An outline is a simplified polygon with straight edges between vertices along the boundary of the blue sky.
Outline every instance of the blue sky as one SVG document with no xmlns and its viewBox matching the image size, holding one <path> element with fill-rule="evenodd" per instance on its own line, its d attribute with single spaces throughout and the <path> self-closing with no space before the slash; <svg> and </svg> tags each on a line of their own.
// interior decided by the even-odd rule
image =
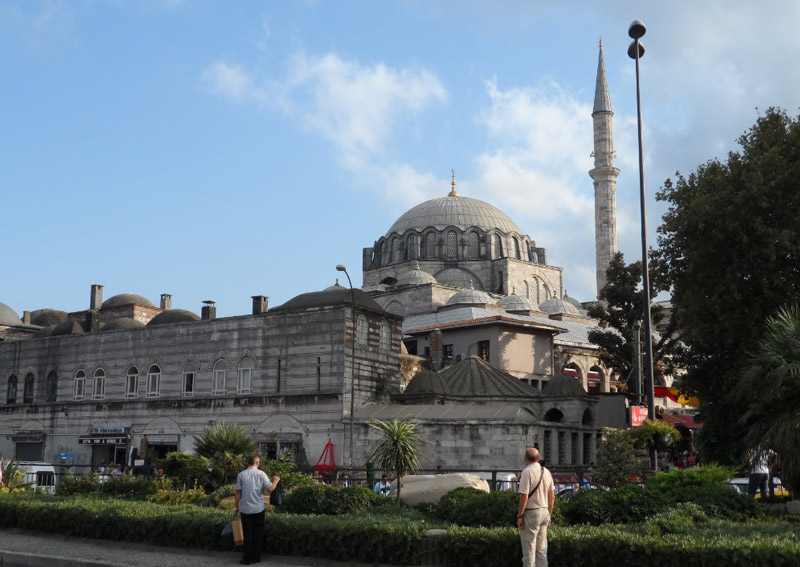
<svg viewBox="0 0 800 567">
<path fill-rule="evenodd" d="M 626 55 L 628 24 L 637 17 L 648 25 L 642 69 L 646 167 L 651 245 L 663 210 L 653 197 L 665 179 L 733 149 L 736 138 L 758 118 L 757 110 L 776 105 L 795 113 L 800 105 L 800 5 L 788 0 L 759 5 L 739 0 L 696 2 L 387 1 L 221 2 L 182 0 L 6 0 L 0 3 L 0 205 L 4 236 L 0 245 L 0 300 L 20 312 L 47 306 L 72 311 L 87 308 L 91 283 L 105 284 L 105 297 L 124 292 L 140 293 L 157 303 L 160 293 L 172 293 L 174 306 L 199 312 L 201 300 L 217 300 L 219 316 L 248 313 L 252 294 L 269 295 L 271 306 L 334 283 L 336 263 L 346 263 L 358 286 L 361 282 L 361 250 L 379 238 L 404 211 L 420 201 L 446 194 L 454 167 L 460 193 L 498 205 L 548 253 L 549 263 L 564 267 L 565 288 L 583 301 L 594 297 L 594 267 L 591 111 L 599 41 L 602 37 L 615 118 L 618 177 L 619 244 L 630 261 L 639 255 L 634 67 Z"/>
</svg>

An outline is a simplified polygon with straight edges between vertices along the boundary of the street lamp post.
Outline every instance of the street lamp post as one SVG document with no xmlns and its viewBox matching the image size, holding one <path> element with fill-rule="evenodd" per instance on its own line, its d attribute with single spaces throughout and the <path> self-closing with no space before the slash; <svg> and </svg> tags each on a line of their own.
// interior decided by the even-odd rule
<svg viewBox="0 0 800 567">
<path fill-rule="evenodd" d="M 643 277 L 643 306 L 646 390 L 648 406 L 648 418 L 653 422 L 656 418 L 655 411 L 652 336 L 651 306 L 648 255 L 646 216 L 646 203 L 642 135 L 642 120 L 640 78 L 640 59 L 645 53 L 644 45 L 639 41 L 646 34 L 646 26 L 641 20 L 634 20 L 629 27 L 628 34 L 633 40 L 628 49 L 628 56 L 635 60 L 638 140 L 639 174 L 641 221 L 642 261 Z"/>
<path fill-rule="evenodd" d="M 635 352 L 634 369 L 635 374 L 634 391 L 634 399 L 637 406 L 641 403 L 642 377 L 641 350 L 641 322 L 637 320 L 633 324 L 635 347 L 634 354 Z"/>
<path fill-rule="evenodd" d="M 357 322 L 355 310 L 355 300 L 354 291 L 351 279 L 345 266 L 340 264 L 336 266 L 336 270 L 344 273 L 348 279 L 351 295 L 351 314 L 353 326 L 353 335 L 351 345 L 351 388 L 350 411 L 349 451 L 349 464 L 351 477 L 353 473 L 354 459 L 354 408 L 355 386 L 355 348 L 357 329 Z"/>
</svg>

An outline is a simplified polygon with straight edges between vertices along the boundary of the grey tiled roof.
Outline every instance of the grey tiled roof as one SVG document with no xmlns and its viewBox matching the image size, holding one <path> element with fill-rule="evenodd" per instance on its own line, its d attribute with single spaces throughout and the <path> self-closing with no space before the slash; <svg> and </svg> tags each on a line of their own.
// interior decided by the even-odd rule
<svg viewBox="0 0 800 567">
<path fill-rule="evenodd" d="M 510 404 L 496 404 L 488 405 L 484 404 L 406 405 L 382 405 L 378 404 L 367 406 L 356 411 L 354 418 L 359 419 L 401 420 L 408 419 L 444 420 L 500 420 L 506 422 L 522 422 L 529 423 L 535 419 L 533 411 L 521 405 L 512 403 Z"/>
<path fill-rule="evenodd" d="M 504 233 L 513 233 L 522 234 L 518 226 L 504 213 L 496 207 L 480 200 L 458 195 L 451 195 L 424 202 L 414 207 L 402 215 L 387 232 L 387 236 L 394 234 L 402 234 L 411 229 L 422 230 L 429 228 L 435 228 L 441 230 L 449 226 L 454 226 L 464 230 L 475 227 L 488 231 L 496 229 Z"/>
<path fill-rule="evenodd" d="M 456 396 L 483 397 L 503 396 L 528 398 L 539 395 L 538 391 L 520 380 L 492 366 L 477 356 L 470 356 L 462 361 L 440 372 L 441 376 L 447 383 L 452 394 Z"/>
</svg>

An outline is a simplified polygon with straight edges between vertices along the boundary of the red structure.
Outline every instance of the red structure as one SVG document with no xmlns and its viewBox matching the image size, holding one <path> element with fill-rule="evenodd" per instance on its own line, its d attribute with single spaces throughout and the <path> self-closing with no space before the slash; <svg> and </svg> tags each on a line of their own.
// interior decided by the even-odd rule
<svg viewBox="0 0 800 567">
<path fill-rule="evenodd" d="M 330 438 L 329 438 L 318 461 L 314 466 L 313 469 L 329 472 L 335 471 L 337 467 L 335 460 L 334 450 L 334 446 Z"/>
</svg>

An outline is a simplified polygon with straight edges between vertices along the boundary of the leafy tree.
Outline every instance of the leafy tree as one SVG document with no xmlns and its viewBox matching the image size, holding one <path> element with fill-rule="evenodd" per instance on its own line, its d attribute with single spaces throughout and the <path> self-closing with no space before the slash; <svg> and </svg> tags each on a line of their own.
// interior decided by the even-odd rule
<svg viewBox="0 0 800 567">
<path fill-rule="evenodd" d="M 373 449 L 369 458 L 381 469 L 387 471 L 393 471 L 397 480 L 397 488 L 398 506 L 400 502 L 401 486 L 402 477 L 407 473 L 415 473 L 419 468 L 422 456 L 421 449 L 425 442 L 418 434 L 418 425 L 412 422 L 395 420 L 391 421 L 371 420 L 370 427 L 382 433 L 383 437 Z"/>
<path fill-rule="evenodd" d="M 205 486 L 210 484 L 210 473 L 213 469 L 208 458 L 176 451 L 167 454 L 164 458 L 159 461 L 159 466 L 167 477 L 174 480 L 177 486 L 191 487 L 198 483 Z"/>
<path fill-rule="evenodd" d="M 194 449 L 197 454 L 208 459 L 211 469 L 211 477 L 214 485 L 219 486 L 230 483 L 235 481 L 239 471 L 246 467 L 246 458 L 257 451 L 257 446 L 244 429 L 233 423 L 219 422 L 205 428 L 199 437 L 195 438 Z"/>
<path fill-rule="evenodd" d="M 677 173 L 675 181 L 667 180 L 657 197 L 670 205 L 659 229 L 659 249 L 655 254 L 656 281 L 672 288 L 673 314 L 687 348 L 683 360 L 687 373 L 682 380 L 682 388 L 700 398 L 703 423 L 698 439 L 706 460 L 732 464 L 738 462 L 743 451 L 744 427 L 738 418 L 746 407 L 732 395 L 748 350 L 755 345 L 763 330 L 763 322 L 782 305 L 800 298 L 800 122 L 777 109 L 770 108 L 738 140 L 742 150 L 729 153 L 726 162 L 715 159 L 701 165 L 687 177 Z M 760 387 L 754 394 L 765 394 Z"/>
<path fill-rule="evenodd" d="M 600 347 L 599 359 L 606 367 L 614 370 L 624 379 L 630 376 L 634 367 L 635 355 L 635 334 L 633 326 L 636 321 L 642 321 L 644 310 L 641 287 L 642 273 L 641 261 L 625 264 L 624 255 L 619 251 L 612 260 L 606 272 L 608 282 L 598 294 L 600 301 L 589 306 L 588 311 L 590 316 L 598 319 L 600 329 L 591 330 L 588 335 L 589 341 Z M 653 340 L 654 375 L 658 382 L 664 383 L 663 376 L 672 373 L 671 359 L 669 355 L 675 352 L 677 343 L 673 327 L 669 327 L 657 340 Z M 653 329 L 664 319 L 663 306 L 651 305 L 651 318 Z M 652 284 L 651 299 L 657 295 L 658 290 Z M 642 353 L 645 345 L 642 341 Z"/>
<path fill-rule="evenodd" d="M 745 441 L 748 447 L 758 452 L 772 450 L 778 454 L 780 461 L 780 478 L 796 495 L 800 489 L 800 402 L 800 308 L 796 305 L 781 310 L 767 320 L 766 331 L 749 360 L 737 389 L 740 398 L 748 407 L 742 418 L 746 432 Z"/>
<path fill-rule="evenodd" d="M 626 431 L 607 428 L 603 432 L 600 444 L 597 448 L 597 458 L 593 480 L 596 484 L 611 488 L 616 488 L 631 483 L 633 479 L 643 477 L 647 471 L 648 463 L 641 450 L 636 447 L 636 440 L 632 435 L 627 435 Z"/>
</svg>

